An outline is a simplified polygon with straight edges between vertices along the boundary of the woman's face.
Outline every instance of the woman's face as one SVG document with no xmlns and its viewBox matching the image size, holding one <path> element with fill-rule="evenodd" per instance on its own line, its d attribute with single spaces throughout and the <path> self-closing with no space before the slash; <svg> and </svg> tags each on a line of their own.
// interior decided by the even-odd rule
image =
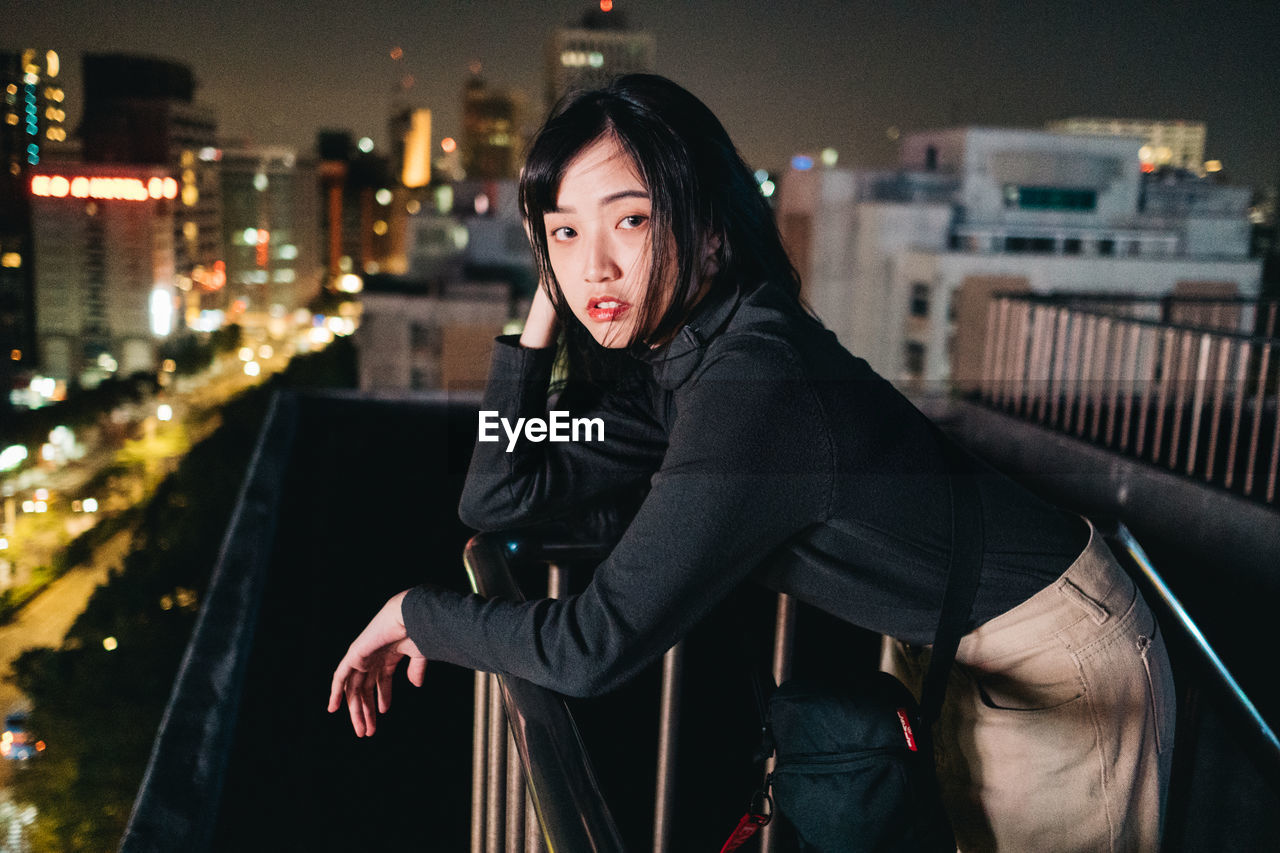
<svg viewBox="0 0 1280 853">
<path fill-rule="evenodd" d="M 582 150 L 568 165 L 561 180 L 555 209 L 546 211 L 544 217 L 550 263 L 570 310 L 603 347 L 626 347 L 633 339 L 640 307 L 648 287 L 651 264 L 651 201 L 646 187 L 629 157 L 613 138 L 605 135 Z"/>
</svg>

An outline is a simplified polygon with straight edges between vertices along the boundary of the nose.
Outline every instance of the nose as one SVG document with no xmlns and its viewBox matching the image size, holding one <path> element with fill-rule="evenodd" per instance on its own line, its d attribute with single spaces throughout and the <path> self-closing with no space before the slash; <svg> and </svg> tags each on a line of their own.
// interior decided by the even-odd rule
<svg viewBox="0 0 1280 853">
<path fill-rule="evenodd" d="M 608 238 L 604 235 L 598 235 L 589 241 L 585 258 L 584 279 L 589 282 L 603 282 L 615 280 L 621 276 L 621 269 L 616 261 Z"/>
</svg>

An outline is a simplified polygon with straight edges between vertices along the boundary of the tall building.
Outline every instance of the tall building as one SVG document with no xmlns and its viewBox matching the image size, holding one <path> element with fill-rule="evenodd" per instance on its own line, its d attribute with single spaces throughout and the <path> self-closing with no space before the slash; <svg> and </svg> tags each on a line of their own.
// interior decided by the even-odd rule
<svg viewBox="0 0 1280 853">
<path fill-rule="evenodd" d="M 196 82 L 189 66 L 158 58 L 119 54 L 87 54 L 83 57 L 84 113 L 80 129 L 86 162 L 158 165 L 167 168 L 181 186 L 174 212 L 175 267 L 179 289 L 192 293 L 206 307 L 223 308 L 218 267 L 224 258 L 216 117 L 211 110 L 195 102 Z"/>
<path fill-rule="evenodd" d="M 398 265 L 394 250 L 396 242 L 391 232 L 392 206 L 396 199 L 394 190 L 398 183 L 391 160 L 374 152 L 370 141 L 364 140 L 367 150 L 358 145 L 352 134 L 345 130 L 323 130 L 317 136 L 318 167 L 322 199 L 320 226 L 327 288 L 340 289 L 346 275 L 360 276 L 379 273 Z"/>
<path fill-rule="evenodd" d="M 34 262 L 27 188 L 32 172 L 50 159 L 49 155 L 66 145 L 65 103 L 60 56 L 53 50 L 28 49 L 19 51 L 0 51 L 0 87 L 4 87 L 3 121 L 0 125 L 0 258 L 0 400 L 7 402 L 9 386 L 16 374 L 35 363 Z"/>
<path fill-rule="evenodd" d="M 519 94 L 491 89 L 479 75 L 472 75 L 465 84 L 463 92 L 463 121 L 461 143 L 463 170 L 468 179 L 489 180 L 501 180 L 515 177 L 519 167 L 518 159 L 521 153 L 520 122 L 523 111 Z"/>
<path fill-rule="evenodd" d="M 619 74 L 653 71 L 655 66 L 656 42 L 652 33 L 629 29 L 625 18 L 620 11 L 604 12 L 593 8 L 584 14 L 576 26 L 564 27 L 555 30 L 547 46 L 545 72 L 545 93 L 548 107 L 554 104 L 568 91 L 597 88 Z"/>
<path fill-rule="evenodd" d="M 1144 141 L 1138 155 L 1144 171 L 1153 171 L 1163 168 L 1181 169 L 1200 175 L 1205 174 L 1205 152 L 1206 128 L 1204 123 L 1178 120 L 1171 121 L 1136 119 L 1074 117 L 1047 123 L 1047 128 L 1057 132 L 1074 134 L 1136 137 Z"/>
<path fill-rule="evenodd" d="M 993 292 L 1253 296 L 1259 291 L 1260 261 L 1249 256 L 1249 190 L 1196 179 L 1176 181 L 1141 173 L 1140 138 L 1072 135 L 1031 130 L 963 128 L 911 135 L 903 140 L 898 171 L 856 171 L 816 166 L 811 158 L 799 158 L 782 180 L 777 211 L 783 237 L 804 282 L 806 299 L 843 343 L 889 379 L 909 384 L 951 381 L 963 386 L 979 375 L 987 306 Z"/>
<path fill-rule="evenodd" d="M 260 326 L 305 305 L 320 289 L 323 268 L 320 254 L 318 181 L 314 162 L 300 160 L 292 149 L 281 147 L 224 148 L 221 153 L 222 204 L 227 245 L 226 272 L 227 301 L 239 322 Z"/>
<path fill-rule="evenodd" d="M 431 109 L 404 107 L 392 115 L 389 129 L 392 142 L 392 160 L 399 178 L 399 184 L 407 189 L 420 189 L 431 182 L 432 130 L 432 114 Z"/>
<path fill-rule="evenodd" d="M 181 184 L 162 167 L 60 162 L 33 172 L 29 185 L 35 257 L 36 326 L 41 373 L 57 381 L 93 385 L 110 375 L 157 370 L 159 348 L 179 322 L 174 266 L 173 222 Z"/>
</svg>

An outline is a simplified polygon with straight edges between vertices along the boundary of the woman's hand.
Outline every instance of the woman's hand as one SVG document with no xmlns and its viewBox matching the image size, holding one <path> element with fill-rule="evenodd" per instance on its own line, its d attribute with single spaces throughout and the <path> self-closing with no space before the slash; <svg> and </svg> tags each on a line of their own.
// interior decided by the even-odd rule
<svg viewBox="0 0 1280 853">
<path fill-rule="evenodd" d="M 555 342 L 558 330 L 558 319 L 544 283 L 540 284 L 537 289 L 531 305 L 519 343 L 524 348 L 542 349 L 552 346 Z"/>
<path fill-rule="evenodd" d="M 370 736 L 375 733 L 377 713 L 387 713 L 390 708 L 392 677 L 401 658 L 409 657 L 408 678 L 416 687 L 422 685 L 427 660 L 407 634 L 401 612 L 401 604 L 407 590 L 392 597 L 379 611 L 351 645 L 334 672 L 328 706 L 328 712 L 336 712 L 345 698 L 353 728 L 358 737 Z"/>
</svg>

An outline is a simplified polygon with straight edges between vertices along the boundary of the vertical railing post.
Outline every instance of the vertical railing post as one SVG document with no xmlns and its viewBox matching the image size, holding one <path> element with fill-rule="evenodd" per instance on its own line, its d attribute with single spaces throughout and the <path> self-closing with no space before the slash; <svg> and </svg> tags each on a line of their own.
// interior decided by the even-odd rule
<svg viewBox="0 0 1280 853">
<path fill-rule="evenodd" d="M 676 751 L 679 733 L 679 708 L 681 700 L 683 667 L 683 643 L 678 643 L 666 652 L 663 659 L 659 717 L 658 759 L 655 797 L 653 853 L 667 853 L 671 848 L 671 839 L 675 806 Z"/>
<path fill-rule="evenodd" d="M 1170 391 L 1177 362 L 1174 345 L 1176 333 L 1175 329 L 1169 328 L 1165 332 L 1160 363 L 1161 367 L 1161 379 L 1157 397 L 1153 443 L 1151 459 L 1158 464 L 1162 445 L 1164 426 L 1164 419 L 1168 409 Z"/>
<path fill-rule="evenodd" d="M 1070 319 L 1070 313 L 1066 307 L 1055 308 L 1057 315 L 1057 330 L 1054 343 L 1055 361 L 1052 377 L 1047 425 L 1055 428 L 1058 424 L 1057 416 L 1065 390 L 1066 373 L 1069 353 L 1068 338 Z"/>
<path fill-rule="evenodd" d="M 1206 460 L 1205 481 L 1212 481 L 1216 466 L 1216 456 L 1229 363 L 1232 339 L 1224 336 L 1219 345 L 1216 374 L 1214 384 L 1212 410 L 1209 441 Z"/>
<path fill-rule="evenodd" d="M 1134 401 L 1136 395 L 1138 391 L 1138 370 L 1141 333 L 1141 326 L 1134 322 L 1128 329 L 1128 355 L 1125 361 L 1125 381 L 1122 387 L 1124 395 L 1123 406 L 1123 416 L 1120 428 L 1119 448 L 1123 451 L 1128 449 Z"/>
<path fill-rule="evenodd" d="M 1188 456 L 1185 470 L 1187 475 L 1193 475 L 1198 452 L 1198 445 L 1208 380 L 1212 338 L 1210 334 L 1205 333 L 1201 337 L 1192 405 L 1191 422 L 1188 444 Z"/>
<path fill-rule="evenodd" d="M 1111 380 L 1109 372 L 1110 340 L 1112 321 L 1110 317 L 1101 317 L 1098 321 L 1098 336 L 1095 346 L 1094 391 L 1092 395 L 1093 403 L 1090 431 L 1090 439 L 1096 441 L 1099 436 L 1102 420 L 1103 404 L 1107 396 L 1106 391 Z"/>
<path fill-rule="evenodd" d="M 487 809 L 488 725 L 490 674 L 476 670 L 474 674 L 472 778 L 470 853 L 485 853 L 485 824 Z"/>
<path fill-rule="evenodd" d="M 1180 337 L 1181 341 L 1177 385 L 1175 389 L 1175 400 L 1172 418 L 1171 443 L 1168 465 L 1169 469 L 1176 469 L 1182 431 L 1182 422 L 1186 411 L 1188 386 L 1190 382 L 1191 346 L 1194 335 L 1188 330 L 1182 333 Z"/>
<path fill-rule="evenodd" d="M 775 683 L 780 685 L 790 677 L 794 640 L 796 613 L 796 602 L 790 595 L 779 593 L 777 603 L 772 668 L 772 672 Z M 775 823 L 771 821 L 761 832 L 761 853 L 774 853 L 777 840 L 774 833 Z M 771 755 L 766 761 L 766 774 L 772 773 L 775 766 L 775 758 Z"/>
<path fill-rule="evenodd" d="M 504 831 L 506 827 L 505 802 L 508 728 L 497 676 L 490 673 L 488 692 L 489 703 L 488 720 L 488 747 L 486 803 L 485 842 L 486 853 L 504 853 Z"/>
<path fill-rule="evenodd" d="M 505 849 L 506 853 L 524 853 L 526 821 L 525 807 L 526 795 L 522 765 L 510 724 L 507 728 L 506 803 L 506 838 Z"/>
<path fill-rule="evenodd" d="M 1238 458 L 1239 439 L 1243 417 L 1243 403 L 1246 391 L 1247 369 L 1251 354 L 1251 345 L 1249 341 L 1243 341 L 1239 347 L 1235 385 L 1232 426 L 1229 439 L 1224 486 L 1230 490 L 1234 481 Z"/>
<path fill-rule="evenodd" d="M 1268 343 L 1262 343 L 1261 348 L 1259 369 L 1257 375 L 1257 385 L 1253 421 L 1246 464 L 1246 472 L 1243 493 L 1247 496 L 1252 494 L 1265 399 L 1265 392 L 1272 346 Z"/>
</svg>

